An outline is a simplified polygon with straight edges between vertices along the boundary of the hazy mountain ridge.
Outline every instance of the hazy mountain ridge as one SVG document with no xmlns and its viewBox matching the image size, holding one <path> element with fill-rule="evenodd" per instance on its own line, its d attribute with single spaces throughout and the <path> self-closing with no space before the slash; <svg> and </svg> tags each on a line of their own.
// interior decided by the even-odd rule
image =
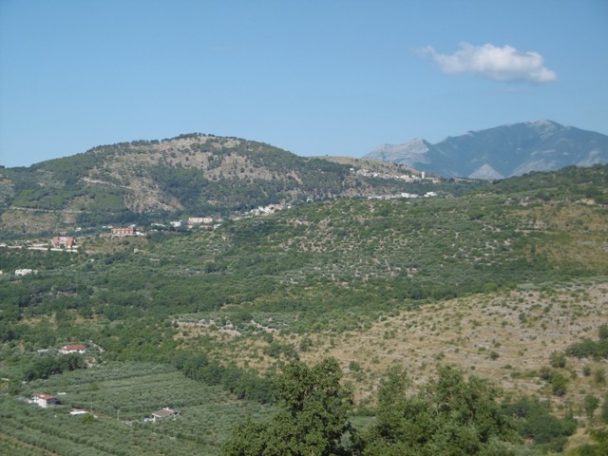
<svg viewBox="0 0 608 456">
<path fill-rule="evenodd" d="M 411 166 L 415 163 L 421 163 L 425 164 L 429 163 L 427 153 L 432 146 L 425 140 L 419 138 L 415 138 L 410 141 L 398 145 L 387 144 L 381 145 L 365 156 L 365 158 L 387 161 Z"/>
<path fill-rule="evenodd" d="M 399 145 L 387 145 L 376 148 L 364 157 L 391 161 L 397 163 L 406 163 L 410 166 L 447 177 L 467 177 L 485 179 L 496 179 L 524 174 L 533 171 L 547 171 L 556 170 L 570 165 L 587 166 L 608 162 L 608 136 L 599 133 L 562 125 L 551 120 L 539 120 L 468 132 L 463 135 L 448 138 L 434 145 L 419 139 Z M 413 144 L 424 144 L 426 148 L 423 153 L 416 152 L 412 153 Z"/>
</svg>

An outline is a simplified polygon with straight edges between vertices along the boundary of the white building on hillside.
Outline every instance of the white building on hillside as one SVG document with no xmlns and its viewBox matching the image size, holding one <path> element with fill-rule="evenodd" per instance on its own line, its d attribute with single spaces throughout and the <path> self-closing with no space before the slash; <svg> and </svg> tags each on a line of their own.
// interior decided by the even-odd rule
<svg viewBox="0 0 608 456">
<path fill-rule="evenodd" d="M 57 405 L 58 401 L 56 397 L 49 394 L 43 393 L 34 393 L 31 402 L 37 405 L 42 408 L 46 408 L 53 405 Z"/>
</svg>

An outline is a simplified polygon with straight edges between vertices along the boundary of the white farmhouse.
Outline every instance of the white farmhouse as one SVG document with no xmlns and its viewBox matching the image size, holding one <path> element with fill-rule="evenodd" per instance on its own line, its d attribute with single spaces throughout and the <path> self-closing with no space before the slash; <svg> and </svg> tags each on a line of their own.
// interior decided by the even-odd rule
<svg viewBox="0 0 608 456">
<path fill-rule="evenodd" d="M 16 270 L 15 271 L 15 276 L 20 277 L 28 275 L 33 273 L 34 274 L 38 273 L 37 272 L 37 270 L 29 269 L 18 269 Z"/>
<path fill-rule="evenodd" d="M 152 413 L 152 422 L 156 422 L 163 419 L 170 418 L 174 418 L 178 416 L 179 412 L 170 408 L 166 407 Z"/>
<path fill-rule="evenodd" d="M 47 408 L 50 406 L 59 404 L 56 397 L 49 394 L 43 393 L 34 393 L 32 397 L 32 401 L 31 402 L 37 405 L 42 408 Z"/>
</svg>

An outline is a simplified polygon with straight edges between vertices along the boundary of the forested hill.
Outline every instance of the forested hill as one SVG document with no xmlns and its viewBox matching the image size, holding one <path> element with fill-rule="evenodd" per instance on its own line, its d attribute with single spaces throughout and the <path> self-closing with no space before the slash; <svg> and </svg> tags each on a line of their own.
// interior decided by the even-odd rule
<svg viewBox="0 0 608 456">
<path fill-rule="evenodd" d="M 135 219 L 138 214 L 169 213 L 209 214 L 245 210 L 261 205 L 324 199 L 342 196 L 380 194 L 407 190 L 407 186 L 400 177 L 414 173 L 411 169 L 395 165 L 380 178 L 359 172 L 364 162 L 343 164 L 317 158 L 304 158 L 267 144 L 241 139 L 198 134 L 191 134 L 163 140 L 141 141 L 96 147 L 84 153 L 39 163 L 26 168 L 0 169 L 0 207 L 4 208 L 3 225 L 7 228 L 23 225 L 27 231 L 29 220 L 22 220 L 27 210 L 61 214 L 57 217 L 67 223 L 86 225 L 87 221 L 99 223 Z M 21 211 L 5 213 L 11 208 Z"/>
</svg>

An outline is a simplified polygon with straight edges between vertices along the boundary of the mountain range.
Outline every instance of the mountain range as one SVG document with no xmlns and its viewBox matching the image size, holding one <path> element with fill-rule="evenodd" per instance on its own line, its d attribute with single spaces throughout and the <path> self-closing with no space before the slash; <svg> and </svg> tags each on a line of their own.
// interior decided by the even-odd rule
<svg viewBox="0 0 608 456">
<path fill-rule="evenodd" d="M 498 179 L 525 174 L 531 171 L 545 171 L 556 170 L 570 165 L 587 166 L 608 162 L 608 136 L 599 133 L 562 125 L 550 120 L 539 120 L 495 127 L 478 131 L 471 131 L 463 135 L 447 138 L 435 145 L 419 138 L 400 144 L 385 144 L 368 153 L 364 158 L 382 160 L 405 165 L 446 177 L 465 177 L 481 179 Z"/>
<path fill-rule="evenodd" d="M 0 228 L 4 233 L 48 232 L 61 230 L 68 226 L 97 226 L 106 224 L 145 223 L 155 217 L 244 213 L 256 207 L 280 203 L 287 204 L 344 197 L 373 197 L 443 190 L 453 194 L 459 190 L 448 182 L 436 179 L 421 180 L 421 172 L 448 177 L 467 177 L 481 179 L 498 179 L 537 171 L 556 170 L 570 165 L 589 166 L 608 162 L 608 136 L 561 125 L 552 121 L 535 121 L 497 127 L 448 138 L 436 144 L 420 139 L 397 145 L 383 145 L 362 159 L 347 157 L 302 157 L 268 144 L 244 139 L 194 133 L 161 140 L 135 141 L 95 147 L 83 153 L 41 162 L 30 167 L 0 168 Z"/>
</svg>

